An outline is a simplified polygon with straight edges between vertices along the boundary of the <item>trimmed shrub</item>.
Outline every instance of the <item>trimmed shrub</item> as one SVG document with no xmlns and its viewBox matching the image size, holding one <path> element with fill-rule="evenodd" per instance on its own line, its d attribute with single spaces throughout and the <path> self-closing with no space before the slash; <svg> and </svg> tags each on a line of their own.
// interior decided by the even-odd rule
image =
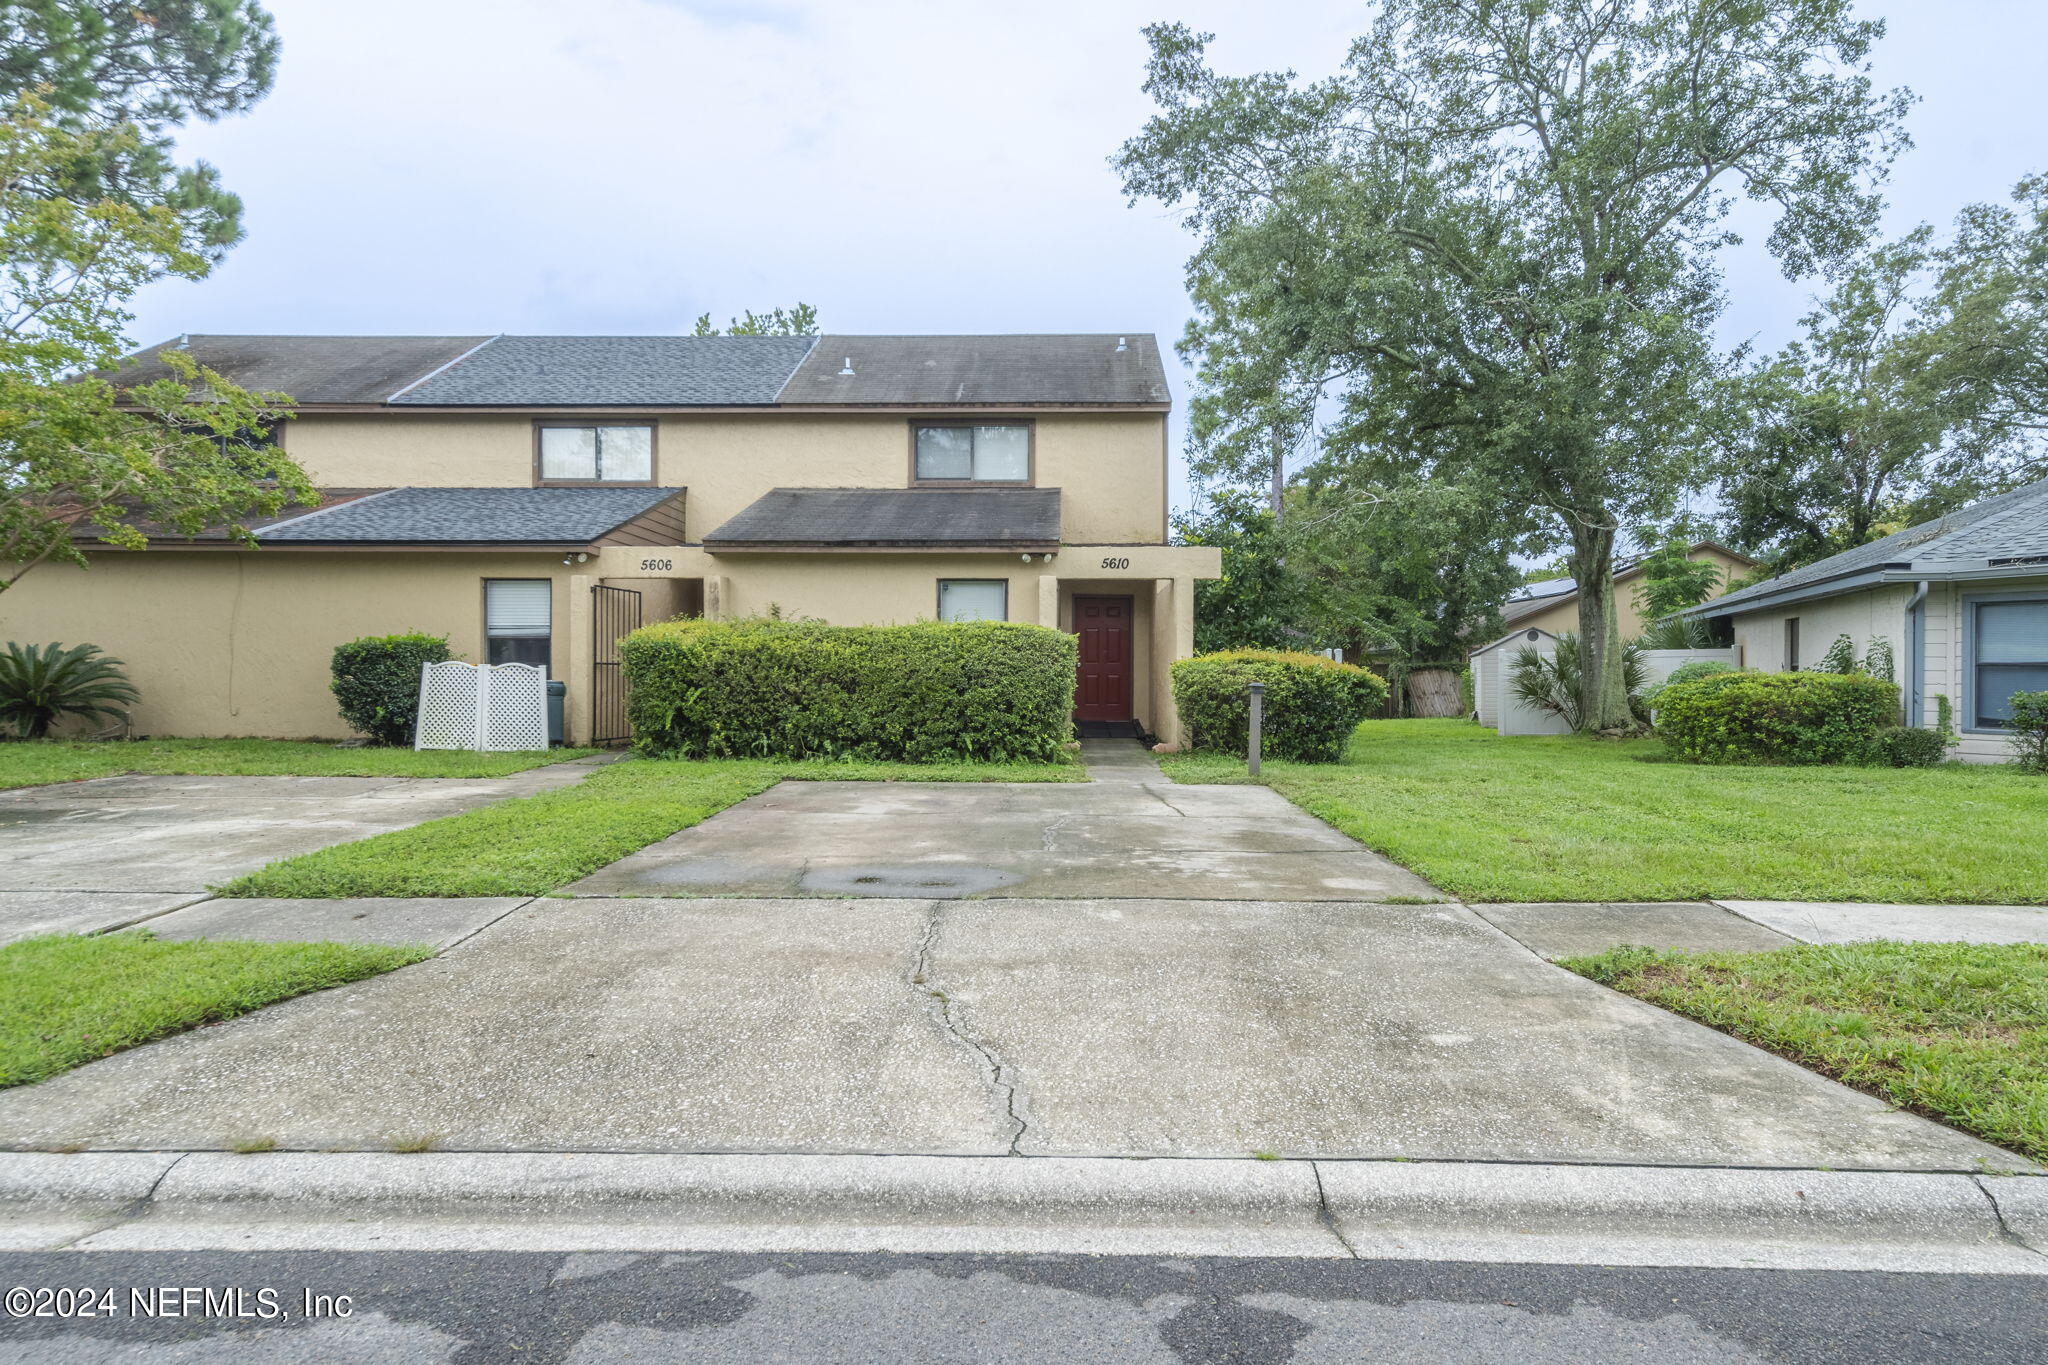
<svg viewBox="0 0 2048 1365">
<path fill-rule="evenodd" d="M 1934 766 L 1944 761 L 1951 741 L 1950 737 L 1937 729 L 1891 726 L 1880 730 L 1871 737 L 1865 760 L 1870 766 L 1902 768 Z"/>
<path fill-rule="evenodd" d="M 1901 698 L 1897 685 L 1860 674 L 1730 672 L 1665 687 L 1658 697 L 1658 729 L 1677 756 L 1700 763 L 1807 764 L 1864 762 L 1875 734 L 1896 724 Z"/>
<path fill-rule="evenodd" d="M 1245 755 L 1248 747 L 1249 682 L 1262 681 L 1266 688 L 1262 727 L 1262 754 L 1267 757 L 1312 762 L 1339 762 L 1357 725 L 1385 705 L 1389 689 L 1385 679 L 1365 669 L 1308 653 L 1238 650 L 1195 656 L 1172 665 L 1172 691 L 1191 747 Z"/>
<path fill-rule="evenodd" d="M 738 621 L 679 620 L 646 626 L 624 637 L 620 650 L 629 691 L 627 708 L 638 751 L 654 756 L 834 758 L 933 763 L 951 761 L 1057 761 L 1070 737 L 1078 649 L 1072 635 L 1024 623 L 986 622 L 852 627 L 758 618 Z"/>
<path fill-rule="evenodd" d="M 2013 693 L 2010 703 L 2012 713 L 2009 727 L 2012 735 L 2013 760 L 2022 770 L 2035 773 L 2048 774 L 2048 691 Z"/>
<path fill-rule="evenodd" d="M 1720 660 L 1694 660 L 1678 666 L 1660 682 L 1651 685 L 1643 690 L 1641 699 L 1645 706 L 1654 709 L 1658 704 L 1658 699 L 1665 688 L 1694 681 L 1700 678 L 1736 671 L 1734 664 Z"/>
<path fill-rule="evenodd" d="M 447 638 L 419 632 L 411 632 L 379 637 L 365 637 L 338 646 L 331 657 L 332 689 L 342 716 L 349 726 L 378 744 L 400 746 L 413 744 L 422 665 L 450 659 Z"/>
</svg>

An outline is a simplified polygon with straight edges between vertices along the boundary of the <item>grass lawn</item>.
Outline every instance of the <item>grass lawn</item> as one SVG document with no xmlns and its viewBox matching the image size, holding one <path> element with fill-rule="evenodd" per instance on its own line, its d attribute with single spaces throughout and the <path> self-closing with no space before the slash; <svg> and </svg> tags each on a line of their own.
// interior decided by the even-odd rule
<svg viewBox="0 0 2048 1365">
<path fill-rule="evenodd" d="M 395 748 L 337 748 L 332 742 L 249 739 L 172 739 L 127 742 L 47 741 L 0 743 L 0 789 L 130 774 L 266 776 L 344 776 L 466 778 L 499 776 L 588 755 L 595 750 L 579 749 L 483 754 L 461 751 L 417 751 Z"/>
<path fill-rule="evenodd" d="M 24 1084 L 171 1033 L 239 1015 L 292 996 L 369 977 L 432 956 L 430 947 L 355 946 L 332 943 L 273 943 L 163 940 L 136 932 L 99 936 L 59 935 L 26 940 L 0 948 L 0 1087 Z"/>
<path fill-rule="evenodd" d="M 1613 741 L 1574 737 L 1509 737 L 1460 721 L 1375 721 L 1362 724 L 1342 765 L 1267 763 L 1261 779 L 1295 803 L 1462 898 L 1485 901 L 1647 901 L 1712 898 L 1945 903 L 2048 903 L 2048 779 L 1997 767 L 1950 765 L 1929 769 L 1718 767 L 1667 761 L 1660 740 Z M 1182 782 L 1246 781 L 1242 761 L 1207 754 L 1169 757 L 1168 774 Z"/>
<path fill-rule="evenodd" d="M 634 760 L 606 766 L 578 786 L 520 799 L 273 863 L 217 889 L 221 895 L 243 897 L 465 897 L 545 894 L 785 780 L 1086 781 L 1079 763 L 922 765 L 758 760 Z"/>
<path fill-rule="evenodd" d="M 1876 942 L 1841 945 L 1805 945 L 1752 954 L 1683 954 L 1628 947 L 1560 963 L 1593 980 L 1715 1027 L 1908 1109 L 1953 1125 L 2037 1161 L 2048 1161 L 2048 946 Z"/>
</svg>

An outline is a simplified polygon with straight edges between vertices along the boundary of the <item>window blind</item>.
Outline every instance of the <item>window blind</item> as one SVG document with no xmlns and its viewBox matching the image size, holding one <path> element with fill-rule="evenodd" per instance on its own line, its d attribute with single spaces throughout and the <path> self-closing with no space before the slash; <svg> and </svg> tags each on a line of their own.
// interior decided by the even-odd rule
<svg viewBox="0 0 2048 1365">
<path fill-rule="evenodd" d="M 552 584 L 550 580 L 489 580 L 486 585 L 486 632 L 492 636 L 547 636 L 551 629 L 551 600 Z"/>
</svg>

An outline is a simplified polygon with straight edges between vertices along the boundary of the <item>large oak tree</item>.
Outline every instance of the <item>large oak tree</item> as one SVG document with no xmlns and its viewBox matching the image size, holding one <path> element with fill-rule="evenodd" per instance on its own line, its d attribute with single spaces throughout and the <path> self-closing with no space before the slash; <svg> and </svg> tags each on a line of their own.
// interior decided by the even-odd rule
<svg viewBox="0 0 2048 1365">
<path fill-rule="evenodd" d="M 1323 458 L 1362 479 L 1424 475 L 1487 490 L 1504 520 L 1534 513 L 1566 545 L 1579 592 L 1583 727 L 1628 725 L 1612 578 L 1617 543 L 1628 529 L 1659 519 L 1703 472 L 1701 418 L 1718 366 L 1708 333 L 1721 305 L 1717 254 L 1734 240 L 1726 219 L 1739 193 L 1774 211 L 1768 246 L 1791 275 L 1839 262 L 1866 238 L 1879 207 L 1870 178 L 1901 145 L 1906 94 L 1876 91 L 1865 66 L 1882 24 L 1856 18 L 1841 0 L 1385 0 L 1335 78 L 1303 83 L 1287 72 L 1223 77 L 1206 64 L 1207 38 L 1175 23 L 1153 26 L 1147 86 L 1160 111 L 1117 157 L 1129 193 L 1182 207 L 1200 242 L 1188 274 L 1199 312 L 1188 342 L 1205 360 L 1204 436 L 1212 450 L 1247 454 L 1280 423 L 1313 421 L 1322 404 L 1339 408 Z"/>
</svg>

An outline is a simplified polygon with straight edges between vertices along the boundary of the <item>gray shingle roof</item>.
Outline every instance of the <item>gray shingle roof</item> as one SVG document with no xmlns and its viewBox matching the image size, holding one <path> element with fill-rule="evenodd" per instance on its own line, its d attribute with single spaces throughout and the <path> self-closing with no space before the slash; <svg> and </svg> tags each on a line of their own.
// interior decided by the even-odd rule
<svg viewBox="0 0 2048 1365">
<path fill-rule="evenodd" d="M 1723 615 L 1751 602 L 1807 588 L 1806 596 L 1824 595 L 1824 585 L 1835 580 L 1890 569 L 1903 576 L 1937 576 L 1955 571 L 1996 567 L 1996 561 L 2048 555 L 2048 480 L 2041 480 L 1799 568 L 1778 577 L 1710 601 L 1688 614 Z"/>
<path fill-rule="evenodd" d="M 258 533 L 264 544 L 523 544 L 584 545 L 683 492 L 680 488 L 575 488 L 547 487 L 437 488 L 402 487 L 336 504 L 275 525 Z"/>
<path fill-rule="evenodd" d="M 486 336 L 323 336 L 194 334 L 181 340 L 192 358 L 242 387 L 264 391 L 281 391 L 304 403 L 382 403 L 399 389 L 491 339 Z M 175 377 L 156 357 L 162 351 L 180 347 L 178 338 L 143 349 L 105 378 L 123 388 Z"/>
<path fill-rule="evenodd" d="M 400 406 L 467 405 L 553 406 L 726 406 L 770 404 L 817 339 L 810 337 L 737 336 L 701 338 L 678 336 L 563 337 L 504 336 L 393 399 Z"/>
<path fill-rule="evenodd" d="M 1150 334 L 1121 334 L 948 336 L 824 336 L 780 394 L 784 404 L 955 404 L 964 403 L 1083 404 L 1165 404 L 1169 396 L 1156 342 Z M 853 374 L 841 374 L 850 362 Z"/>
<path fill-rule="evenodd" d="M 181 340 L 193 358 L 245 387 L 283 392 L 306 404 L 389 404 L 395 407 L 648 407 L 812 405 L 1164 405 L 1170 400 L 1155 338 L 1145 333 L 1061 335 L 760 337 L 626 336 L 373 337 L 192 335 Z M 106 377 L 123 387 L 170 377 L 154 356 L 175 341 L 149 348 Z"/>
<path fill-rule="evenodd" d="M 760 498 L 704 538 L 706 549 L 746 550 L 788 546 L 1051 548 L 1058 544 L 1061 530 L 1060 491 L 1036 488 L 927 489 L 776 488 Z"/>
</svg>

